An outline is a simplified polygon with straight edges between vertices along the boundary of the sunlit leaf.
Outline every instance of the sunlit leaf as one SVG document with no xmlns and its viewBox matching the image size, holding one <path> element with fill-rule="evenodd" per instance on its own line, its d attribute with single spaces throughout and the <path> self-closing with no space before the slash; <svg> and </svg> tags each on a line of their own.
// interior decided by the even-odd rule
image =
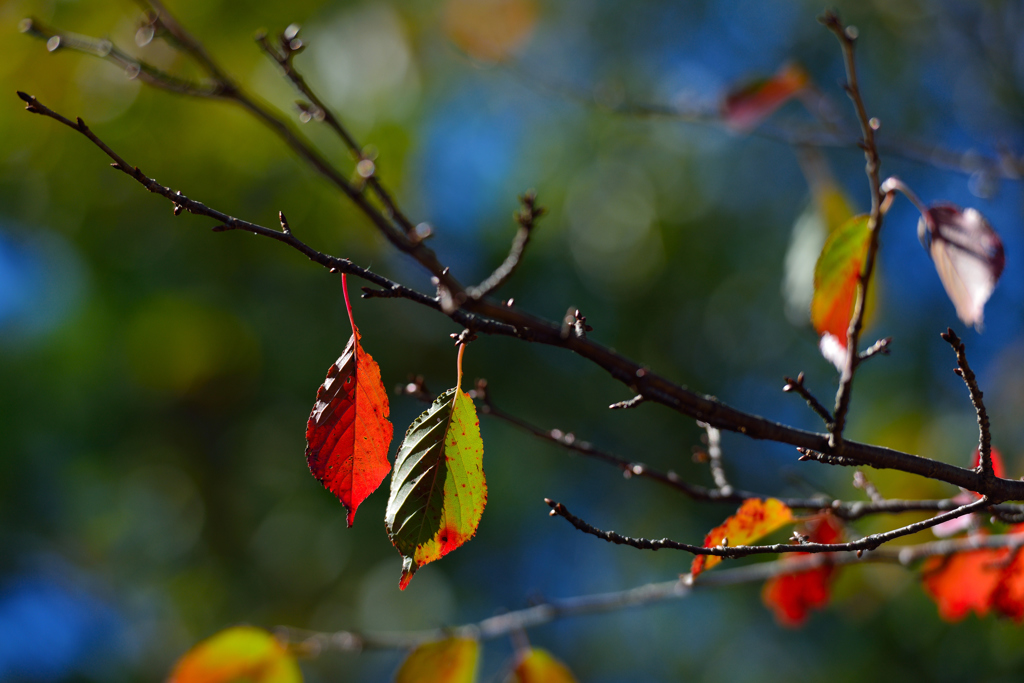
<svg viewBox="0 0 1024 683">
<path fill-rule="evenodd" d="M 996 285 L 1005 265 L 1004 249 L 1001 240 L 982 215 L 973 208 L 962 209 L 950 204 L 932 206 L 918 222 L 918 234 L 934 261 L 939 277 L 960 318 L 964 323 L 980 330 L 983 324 L 983 310 Z"/>
<path fill-rule="evenodd" d="M 352 526 L 357 508 L 380 484 L 391 468 L 387 456 L 394 429 L 388 420 L 389 404 L 377 363 L 361 347 L 359 330 L 353 325 L 353 334 L 341 357 L 329 368 L 326 379 L 317 392 L 317 400 L 307 423 L 306 436 L 307 443 L 306 458 L 311 473 L 346 506 L 348 526 Z"/>
<path fill-rule="evenodd" d="M 727 540 L 730 546 L 746 545 L 776 530 L 782 526 L 793 521 L 793 517 L 791 509 L 779 500 L 770 498 L 765 500 L 752 498 L 746 500 L 735 514 L 730 517 L 721 525 L 711 530 L 705 539 L 704 547 L 717 547 Z M 722 561 L 721 557 L 710 555 L 699 555 L 694 558 L 691 567 L 692 578 L 696 578 L 703 570 L 710 569 Z"/>
<path fill-rule="evenodd" d="M 779 624 L 791 627 L 798 627 L 805 622 L 810 610 L 822 608 L 829 602 L 831 584 L 837 568 L 831 565 L 826 565 L 811 570 L 776 576 L 766 581 L 762 593 L 762 600 L 772 610 Z M 807 523 L 805 531 L 810 540 L 817 543 L 835 543 L 841 540 L 842 531 L 839 522 L 831 515 L 827 513 Z M 792 556 L 786 556 L 782 561 L 792 561 Z M 809 553 L 797 553 L 796 556 L 807 556 Z"/>
<path fill-rule="evenodd" d="M 947 621 L 954 622 L 961 620 L 972 610 L 980 617 L 987 615 L 990 608 L 992 596 L 1002 577 L 1003 563 L 1009 552 L 1007 548 L 995 549 L 982 549 L 962 552 L 946 557 L 932 557 L 923 566 L 923 588 L 937 603 L 940 617 Z"/>
<path fill-rule="evenodd" d="M 475 534 L 487 499 L 487 489 L 482 467 L 483 444 L 480 436 L 478 419 L 471 397 L 456 386 L 439 396 L 428 409 L 413 421 L 397 454 L 386 516 L 386 527 L 392 542 L 404 558 L 400 587 L 404 589 L 418 568 L 441 557 L 463 544 Z"/>
<path fill-rule="evenodd" d="M 167 683 L 301 683 L 302 676 L 294 657 L 287 651 L 286 647 L 266 631 L 252 627 L 234 627 L 223 631 L 199 643 L 179 660 L 169 678 Z"/>
<path fill-rule="evenodd" d="M 727 126 L 738 131 L 750 131 L 791 98 L 809 85 L 810 80 L 806 71 L 797 64 L 791 63 L 783 66 L 773 77 L 747 84 L 726 96 L 722 109 L 722 115 Z"/>
<path fill-rule="evenodd" d="M 507 57 L 528 39 L 536 22 L 538 10 L 535 0 L 448 0 L 444 6 L 443 27 L 449 37 L 458 47 L 477 59 L 489 61 L 499 61 Z"/>
<path fill-rule="evenodd" d="M 811 305 L 811 320 L 816 330 L 821 336 L 821 350 L 824 356 L 840 368 L 844 366 L 848 331 L 859 286 L 859 278 L 867 252 L 871 233 L 868 227 L 869 220 L 867 215 L 859 215 L 850 219 L 829 236 L 816 263 L 814 277 L 814 294 Z"/>
<path fill-rule="evenodd" d="M 811 200 L 794 222 L 789 245 L 784 260 L 784 277 L 782 289 L 786 305 L 786 316 L 795 325 L 806 324 L 814 290 L 814 266 L 828 236 L 844 224 L 854 213 L 851 203 L 833 177 L 827 162 L 816 149 L 800 152 L 801 165 L 811 191 Z"/>
<path fill-rule="evenodd" d="M 417 647 L 402 664 L 396 675 L 395 683 L 474 683 L 479 655 L 479 645 L 476 640 L 463 638 L 450 638 L 445 640 L 423 644 Z"/>
<path fill-rule="evenodd" d="M 568 668 L 545 650 L 531 648 L 520 660 L 515 669 L 512 681 L 514 683 L 577 683 L 576 679 Z"/>
</svg>

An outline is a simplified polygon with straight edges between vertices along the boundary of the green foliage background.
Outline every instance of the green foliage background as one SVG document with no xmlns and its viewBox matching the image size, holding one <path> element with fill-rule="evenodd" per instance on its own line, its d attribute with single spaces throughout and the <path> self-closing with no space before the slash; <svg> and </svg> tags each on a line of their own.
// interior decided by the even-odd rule
<svg viewBox="0 0 1024 683">
<path fill-rule="evenodd" d="M 100 152 L 71 131 L 23 112 L 16 88 L 69 116 L 81 115 L 114 149 L 159 181 L 233 215 L 271 226 L 282 208 L 302 240 L 425 291 L 430 285 L 410 261 L 390 251 L 368 223 L 256 122 L 229 104 L 183 99 L 140 86 L 110 65 L 17 34 L 23 15 L 132 47 L 137 10 L 130 2 L 7 2 L 0 5 L 0 557 L 0 655 L 0 678 L 35 680 L 155 680 L 195 641 L 234 623 L 321 629 L 403 629 L 458 623 L 527 605 L 532 599 L 604 591 L 672 578 L 689 567 L 689 556 L 608 546 L 548 517 L 542 497 L 552 496 L 597 525 L 632 535 L 695 541 L 732 510 L 689 501 L 483 418 L 490 498 L 477 538 L 397 590 L 400 560 L 383 531 L 385 492 L 369 498 L 348 531 L 341 506 L 309 476 L 303 457 L 305 424 L 318 384 L 350 334 L 338 279 L 278 244 L 239 233 L 211 234 L 206 219 L 172 216 L 169 205 L 109 168 Z M 803 371 L 823 399 L 834 391 L 835 378 L 806 322 L 788 320 L 780 290 L 792 225 L 807 204 L 807 185 L 789 145 L 677 120 L 616 115 L 548 87 L 601 92 L 602 101 L 710 102 L 746 77 L 769 74 L 789 58 L 803 62 L 849 124 L 835 39 L 815 23 L 815 3 L 617 3 L 582 0 L 545 5 L 515 68 L 477 64 L 447 42 L 440 2 L 180 1 L 170 7 L 239 81 L 295 116 L 292 93 L 252 42 L 253 31 L 300 23 L 311 48 L 296 61 L 363 141 L 377 146 L 379 173 L 414 218 L 435 224 L 435 249 L 465 283 L 480 279 L 502 260 L 512 235 L 516 195 L 533 186 L 548 209 L 522 268 L 501 294 L 552 320 L 579 306 L 600 340 L 675 380 L 749 410 L 804 427 L 820 428 L 798 399 L 781 394 L 782 376 Z M 712 592 L 654 608 L 544 626 L 529 636 L 567 662 L 582 681 L 681 680 L 905 680 L 1017 679 L 1024 659 L 1024 634 L 1016 624 L 986 620 L 944 625 L 907 570 L 882 567 L 846 571 L 830 608 L 797 633 L 776 627 L 753 586 Z M 845 18 L 859 27 L 864 98 L 882 121 L 883 141 L 918 140 L 985 152 L 1021 144 L 1024 61 L 1019 3 L 840 2 Z M 916 240 L 912 210 L 898 204 L 885 229 L 878 314 L 868 335 L 895 336 L 893 355 L 865 365 L 855 393 L 849 436 L 965 465 L 977 433 L 970 404 L 938 332 L 957 319 Z M 466 378 L 487 377 L 497 405 L 546 427 L 558 427 L 628 457 L 705 482 L 709 474 L 690 457 L 700 433 L 693 423 L 656 406 L 608 414 L 605 405 L 629 397 L 624 387 L 567 353 L 485 336 L 467 349 Z M 928 201 L 944 199 L 982 209 L 1007 241 L 1008 271 L 989 307 L 986 335 L 965 334 L 1011 474 L 1021 475 L 1022 343 L 1019 183 L 932 168 L 883 153 L 885 173 L 898 173 Z M 356 301 L 355 316 L 389 387 L 420 373 L 435 392 L 454 383 L 453 323 L 406 301 Z M 792 450 L 727 435 L 725 457 L 736 485 L 771 492 L 856 497 L 847 472 L 796 462 Z M 398 665 L 398 653 L 325 656 L 304 665 L 308 680 L 386 680 Z M 849 147 L 825 152 L 853 204 L 867 206 L 861 152 Z M 883 472 L 869 472 L 884 494 L 895 497 L 951 495 L 949 488 Z M 141 53 L 170 70 L 197 73 L 159 41 Z M 315 123 L 302 130 L 348 169 L 344 149 Z M 397 434 L 423 409 L 411 398 L 392 397 Z M 512 651 L 506 642 L 485 647 L 484 673 L 495 677 Z M 27 584 L 69 596 L 72 606 L 50 609 Z M 863 531 L 895 523 L 875 519 Z M 800 121 L 798 107 L 779 114 Z"/>
</svg>

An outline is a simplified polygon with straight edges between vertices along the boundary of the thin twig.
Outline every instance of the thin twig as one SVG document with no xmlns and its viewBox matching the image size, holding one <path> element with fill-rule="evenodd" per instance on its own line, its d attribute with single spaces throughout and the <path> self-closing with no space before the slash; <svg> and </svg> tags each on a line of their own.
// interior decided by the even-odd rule
<svg viewBox="0 0 1024 683">
<path fill-rule="evenodd" d="M 868 221 L 869 239 L 866 255 L 859 277 L 854 309 L 847 335 L 847 354 L 835 400 L 834 418 L 830 432 L 830 445 L 840 449 L 847 414 L 850 404 L 854 374 L 861 359 L 857 349 L 863 326 L 866 300 L 877 254 L 882 221 L 880 181 L 880 161 L 874 134 L 875 127 L 868 115 L 860 91 L 854 54 L 856 34 L 844 27 L 837 15 L 827 11 L 820 21 L 835 34 L 842 48 L 847 78 L 846 90 L 855 107 L 863 138 L 862 142 L 866 160 L 866 173 L 871 194 L 871 208 Z"/>
<path fill-rule="evenodd" d="M 970 399 L 976 411 L 979 429 L 980 472 L 986 476 L 994 476 L 993 464 L 991 454 L 991 442 L 990 423 L 986 408 L 983 401 L 983 393 L 977 384 L 977 380 L 967 361 L 965 345 L 950 327 L 947 331 L 941 334 L 942 339 L 951 345 L 956 354 L 958 366 L 955 371 L 964 381 L 969 391 Z"/>
<path fill-rule="evenodd" d="M 532 190 L 519 197 L 521 207 L 514 217 L 519 227 L 514 238 L 509 253 L 503 262 L 491 275 L 477 286 L 466 289 L 469 298 L 478 299 L 488 295 L 503 285 L 515 272 L 530 241 L 537 220 L 547 212 L 544 208 L 536 205 L 536 193 Z"/>
<path fill-rule="evenodd" d="M 291 41 L 283 35 L 280 38 L 280 46 L 276 48 L 269 43 L 265 34 L 260 33 L 256 38 L 257 42 L 268 56 L 280 66 L 284 74 L 300 93 L 308 99 L 320 114 L 323 121 L 334 131 L 347 147 L 356 162 L 370 162 L 369 173 L 361 169 L 357 169 L 380 200 L 386 210 L 408 235 L 414 232 L 415 226 L 399 208 L 393 198 L 380 181 L 377 175 L 375 161 L 368 159 L 364 154 L 363 148 L 341 122 L 339 118 L 319 97 L 308 84 L 303 76 L 294 66 L 293 61 L 296 52 L 291 46 Z"/>
<path fill-rule="evenodd" d="M 891 336 L 879 340 L 859 354 L 859 361 L 863 361 L 878 355 L 889 355 L 890 351 L 890 347 L 892 340 Z"/>
<path fill-rule="evenodd" d="M 783 392 L 795 392 L 803 398 L 807 404 L 824 422 L 826 428 L 830 428 L 834 421 L 833 416 L 804 385 L 804 373 L 800 372 L 795 380 L 787 376 L 783 379 L 786 383 L 783 388 Z"/>
<path fill-rule="evenodd" d="M 544 500 L 552 509 L 549 515 L 563 517 L 579 530 L 608 542 L 646 550 L 672 549 L 684 551 L 696 555 L 710 555 L 733 558 L 764 554 L 777 554 L 797 552 L 820 553 L 824 552 L 873 550 L 886 542 L 927 529 L 946 521 L 957 518 L 989 505 L 988 498 L 983 498 L 922 521 L 882 533 L 873 534 L 847 543 L 825 544 L 820 543 L 720 546 L 707 547 L 683 543 L 665 538 L 656 540 L 624 536 L 614 531 L 604 531 L 570 513 L 564 505 L 550 499 Z"/>
<path fill-rule="evenodd" d="M 870 500 L 874 503 L 884 503 L 885 499 L 878 490 L 876 486 L 866 477 L 862 471 L 858 470 L 854 472 L 853 485 L 857 488 L 863 490 Z"/>
<path fill-rule="evenodd" d="M 98 39 L 69 32 L 59 31 L 34 18 L 26 18 L 19 24 L 19 30 L 23 33 L 46 41 L 47 47 L 51 52 L 61 49 L 69 49 L 103 59 L 123 69 L 128 77 L 134 77 L 151 86 L 173 93 L 192 97 L 213 98 L 223 96 L 219 85 L 213 82 L 201 83 L 171 75 L 144 61 L 131 56 L 108 40 Z"/>
<path fill-rule="evenodd" d="M 714 483 L 723 496 L 728 496 L 733 492 L 733 488 L 729 482 L 724 470 L 723 463 L 721 443 L 721 434 L 719 430 L 705 423 L 698 422 L 698 425 L 704 429 L 706 434 L 707 439 L 709 466 Z"/>
</svg>

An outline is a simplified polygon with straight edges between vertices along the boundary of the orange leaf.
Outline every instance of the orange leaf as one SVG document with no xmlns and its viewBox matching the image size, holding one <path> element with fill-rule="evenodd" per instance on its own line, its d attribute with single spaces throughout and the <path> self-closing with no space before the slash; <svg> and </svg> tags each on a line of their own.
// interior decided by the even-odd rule
<svg viewBox="0 0 1024 683">
<path fill-rule="evenodd" d="M 450 39 L 460 48 L 476 59 L 487 61 L 499 61 L 509 56 L 527 40 L 532 32 L 538 16 L 538 8 L 535 0 L 448 0 L 444 7 L 443 26 Z"/>
<path fill-rule="evenodd" d="M 811 320 L 816 330 L 821 336 L 821 350 L 823 355 L 841 369 L 845 363 L 847 335 L 859 286 L 859 278 L 867 252 L 871 233 L 868 227 L 868 215 L 859 215 L 848 220 L 828 237 L 816 264 L 814 274 L 814 292 L 811 305 Z"/>
<path fill-rule="evenodd" d="M 726 125 L 737 131 L 750 131 L 787 101 L 808 86 L 810 79 L 806 71 L 797 64 L 792 63 L 782 66 L 773 77 L 746 85 L 728 95 L 723 105 L 722 112 Z"/>
<path fill-rule="evenodd" d="M 989 611 L 994 593 L 1001 580 L 1003 573 L 1002 564 L 1009 552 L 1007 548 L 995 549 L 983 549 L 961 552 L 945 558 L 939 557 L 930 558 L 924 565 L 923 585 L 925 590 L 938 604 L 939 614 L 945 621 L 955 622 L 961 620 L 972 610 L 980 617 L 985 616 Z"/>
<path fill-rule="evenodd" d="M 825 607 L 830 597 L 830 586 L 836 567 L 829 565 L 806 571 L 780 575 L 766 581 L 762 593 L 762 601 L 771 609 L 780 624 L 791 627 L 798 627 L 804 623 L 811 609 Z M 817 543 L 834 543 L 840 540 L 842 531 L 838 521 L 831 515 L 827 513 L 808 523 L 807 530 L 810 540 Z M 798 556 L 805 556 L 809 553 L 797 553 Z"/>
<path fill-rule="evenodd" d="M 234 627 L 220 632 L 196 645 L 179 660 L 169 678 L 168 683 L 288 683 L 301 683 L 302 677 L 294 658 L 281 643 L 266 631 L 252 627 Z"/>
<path fill-rule="evenodd" d="M 713 547 L 721 545 L 726 538 L 731 546 L 746 545 L 793 521 L 792 511 L 781 501 L 769 498 L 764 500 L 752 498 L 744 501 L 737 513 L 730 517 L 721 525 L 711 530 L 705 539 L 704 547 Z M 721 557 L 710 555 L 699 555 L 694 558 L 691 568 L 692 577 L 696 578 L 701 572 L 712 567 L 721 562 Z"/>
<path fill-rule="evenodd" d="M 450 638 L 441 641 L 426 643 L 417 647 L 402 664 L 395 678 L 395 683 L 474 683 L 477 665 L 479 655 L 479 645 L 476 640 L 464 638 Z"/>
<path fill-rule="evenodd" d="M 513 679 L 514 683 L 578 683 L 576 679 L 568 668 L 549 653 L 541 649 L 531 648 L 520 660 L 515 670 Z"/>
</svg>

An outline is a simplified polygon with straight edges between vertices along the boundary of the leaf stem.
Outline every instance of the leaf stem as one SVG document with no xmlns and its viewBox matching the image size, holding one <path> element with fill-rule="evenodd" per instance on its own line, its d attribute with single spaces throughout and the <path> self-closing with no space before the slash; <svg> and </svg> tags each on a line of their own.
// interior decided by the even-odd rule
<svg viewBox="0 0 1024 683">
<path fill-rule="evenodd" d="M 344 296 L 347 312 L 349 318 L 353 336 L 357 336 L 357 329 L 355 323 L 347 287 L 347 274 L 343 272 L 341 276 Z"/>
<path fill-rule="evenodd" d="M 460 343 L 457 361 L 457 377 L 456 388 L 461 392 L 461 385 L 463 374 L 462 364 L 464 352 L 466 347 L 466 343 Z"/>
</svg>

